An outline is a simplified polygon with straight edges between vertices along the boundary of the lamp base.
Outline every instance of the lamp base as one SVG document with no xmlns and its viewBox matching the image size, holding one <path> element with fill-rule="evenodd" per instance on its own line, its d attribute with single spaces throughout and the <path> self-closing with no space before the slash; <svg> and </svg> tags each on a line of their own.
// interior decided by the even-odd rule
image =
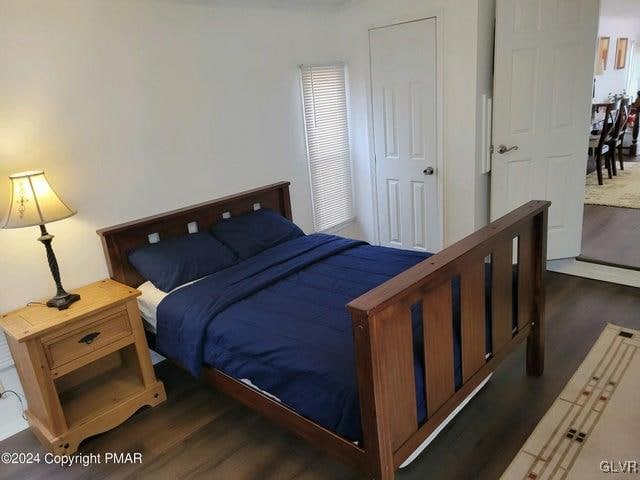
<svg viewBox="0 0 640 480">
<path fill-rule="evenodd" d="M 80 295 L 73 293 L 67 293 L 64 295 L 58 295 L 47 301 L 46 305 L 52 308 L 56 308 L 59 310 L 64 310 L 68 309 L 70 305 L 77 301 L 81 299 Z"/>
</svg>

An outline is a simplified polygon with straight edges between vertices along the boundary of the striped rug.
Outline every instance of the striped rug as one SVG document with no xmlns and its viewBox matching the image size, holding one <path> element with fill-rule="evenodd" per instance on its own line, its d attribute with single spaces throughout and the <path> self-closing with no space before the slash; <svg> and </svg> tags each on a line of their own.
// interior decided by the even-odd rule
<svg viewBox="0 0 640 480">
<path fill-rule="evenodd" d="M 640 480 L 640 352 L 640 331 L 608 324 L 582 364 L 538 425 L 504 474 L 501 480 L 585 480 L 611 478 L 616 480 L 630 478 Z"/>
</svg>

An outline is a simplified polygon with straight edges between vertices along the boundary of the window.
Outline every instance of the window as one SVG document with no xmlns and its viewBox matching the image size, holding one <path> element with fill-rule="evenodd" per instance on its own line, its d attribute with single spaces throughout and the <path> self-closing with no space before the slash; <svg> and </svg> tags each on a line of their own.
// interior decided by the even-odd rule
<svg viewBox="0 0 640 480">
<path fill-rule="evenodd" d="M 315 230 L 323 231 L 336 227 L 353 219 L 354 213 L 346 95 L 345 74 L 345 67 L 341 64 L 320 66 L 301 66 L 301 74 L 305 124 Z"/>
</svg>

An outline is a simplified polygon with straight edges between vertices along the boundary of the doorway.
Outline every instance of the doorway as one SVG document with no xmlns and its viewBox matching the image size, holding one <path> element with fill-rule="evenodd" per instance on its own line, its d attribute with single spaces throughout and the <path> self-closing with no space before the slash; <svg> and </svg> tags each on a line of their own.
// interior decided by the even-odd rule
<svg viewBox="0 0 640 480">
<path fill-rule="evenodd" d="M 430 18 L 372 29 L 369 33 L 371 62 L 371 84 L 375 162 L 375 181 L 380 245 L 422 251 L 438 251 L 441 247 L 442 230 L 439 197 L 440 173 L 437 168 L 437 74 L 438 64 L 436 48 L 437 42 L 437 18 Z"/>
<path fill-rule="evenodd" d="M 630 5 L 626 11 L 614 10 L 615 3 L 610 0 L 603 0 L 601 6 L 593 81 L 594 86 L 592 104 L 590 142 L 586 165 L 586 171 L 581 255 L 576 259 L 585 262 L 640 271 L 640 155 L 637 145 L 640 128 L 640 95 L 637 91 L 639 74 L 634 52 L 640 37 L 640 5 Z"/>
<path fill-rule="evenodd" d="M 491 213 L 493 219 L 533 198 L 553 201 L 549 213 L 548 249 L 549 269 L 556 271 L 621 283 L 638 282 L 639 276 L 631 268 L 640 262 L 640 211 L 640 196 L 632 199 L 638 206 L 621 217 L 622 210 L 608 205 L 596 206 L 585 195 L 587 183 L 595 177 L 585 176 L 585 168 L 592 127 L 588 120 L 599 90 L 610 91 L 604 82 L 594 81 L 594 59 L 596 73 L 609 70 L 622 80 L 622 89 L 635 83 L 624 70 L 630 68 L 631 44 L 640 37 L 640 20 L 624 21 L 639 31 L 623 35 L 602 32 L 601 11 L 615 2 L 587 0 L 558 3 L 550 2 L 525 2 L 518 0 L 498 0 L 496 10 L 492 156 L 491 167 Z M 638 131 L 640 127 L 640 100 L 635 111 L 635 126 L 624 140 L 624 173 L 611 176 L 618 181 L 640 164 L 631 154 L 638 155 Z M 601 46 L 611 48 L 606 57 L 598 53 Z M 628 7 L 640 11 L 640 3 Z M 601 208 L 607 208 L 604 214 L 594 214 Z M 631 123 L 634 111 L 629 108 Z"/>
</svg>

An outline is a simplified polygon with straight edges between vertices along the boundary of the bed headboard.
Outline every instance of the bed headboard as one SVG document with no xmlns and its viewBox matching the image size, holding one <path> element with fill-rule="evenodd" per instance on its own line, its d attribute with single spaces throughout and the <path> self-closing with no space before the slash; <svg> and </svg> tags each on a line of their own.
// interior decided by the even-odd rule
<svg viewBox="0 0 640 480">
<path fill-rule="evenodd" d="M 289 187 L 290 183 L 285 181 L 231 195 L 215 200 L 152 216 L 99 230 L 97 232 L 101 238 L 111 278 L 115 280 L 135 288 L 144 283 L 145 279 L 140 276 L 128 260 L 128 253 L 135 248 L 150 243 L 150 235 L 157 235 L 160 240 L 189 233 L 189 224 L 195 221 L 199 232 L 206 232 L 228 212 L 233 216 L 254 211 L 258 206 L 272 209 L 292 221 Z"/>
</svg>

